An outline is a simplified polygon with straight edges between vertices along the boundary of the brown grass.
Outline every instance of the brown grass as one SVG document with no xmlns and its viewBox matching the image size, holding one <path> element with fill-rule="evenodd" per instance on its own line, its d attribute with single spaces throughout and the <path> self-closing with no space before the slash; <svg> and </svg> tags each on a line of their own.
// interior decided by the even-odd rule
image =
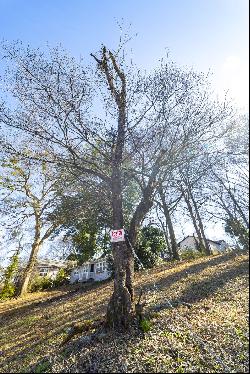
<svg viewBox="0 0 250 374">
<path fill-rule="evenodd" d="M 0 372 L 75 372 L 239 372 L 248 372 L 248 255 L 229 254 L 220 256 L 208 257 L 191 261 L 168 264 L 150 270 L 138 273 L 136 277 L 136 289 L 143 288 L 147 303 L 146 312 L 150 330 L 144 333 L 135 325 L 125 334 L 93 331 L 75 337 L 63 347 L 59 346 L 67 335 L 67 329 L 74 323 L 78 323 L 86 319 L 95 319 L 104 315 L 109 297 L 112 291 L 112 281 L 99 284 L 70 286 L 47 292 L 33 293 L 22 299 L 0 303 Z"/>
</svg>

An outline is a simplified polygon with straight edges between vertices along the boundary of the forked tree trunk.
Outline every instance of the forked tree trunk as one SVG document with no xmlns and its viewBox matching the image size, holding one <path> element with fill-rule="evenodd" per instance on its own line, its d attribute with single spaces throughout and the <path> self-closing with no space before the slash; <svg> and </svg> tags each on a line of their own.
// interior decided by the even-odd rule
<svg viewBox="0 0 250 374">
<path fill-rule="evenodd" d="M 113 229 L 122 229 L 124 224 L 123 219 L 122 189 L 122 177 L 123 155 L 125 143 L 125 135 L 127 123 L 126 114 L 127 110 L 126 93 L 126 79 L 124 74 L 111 51 L 107 51 L 106 47 L 103 47 L 101 60 L 97 58 L 92 54 L 106 78 L 109 89 L 116 104 L 118 112 L 118 123 L 116 137 L 113 146 L 111 156 L 112 175 L 111 176 L 112 208 L 113 214 Z M 125 242 L 114 243 L 112 248 L 114 261 L 114 290 L 108 305 L 106 320 L 108 326 L 118 329 L 128 328 L 134 307 L 134 287 L 133 283 L 134 275 L 134 262 L 132 252 Z M 138 226 L 145 215 L 145 202 L 139 204 L 137 209 L 129 231 L 129 235 L 133 246 L 137 236 Z M 147 192 L 150 192 L 152 196 L 151 190 Z"/>
<path fill-rule="evenodd" d="M 122 188 L 122 173 L 123 155 L 125 143 L 125 134 L 127 121 L 126 116 L 127 105 L 126 98 L 126 79 L 124 74 L 111 51 L 107 51 L 106 47 L 103 47 L 101 60 L 97 58 L 92 54 L 104 74 L 106 78 L 109 89 L 116 104 L 118 111 L 118 120 L 117 133 L 112 150 L 111 159 L 112 172 L 111 179 L 112 204 L 113 218 L 113 229 L 122 229 L 124 224 L 123 219 Z M 134 297 L 133 284 L 133 267 L 134 263 L 132 254 L 125 242 L 114 243 L 112 248 L 114 261 L 114 290 L 108 305 L 106 320 L 108 326 L 118 329 L 128 328 L 133 308 Z M 120 84 L 116 84 L 118 79 Z"/>
</svg>

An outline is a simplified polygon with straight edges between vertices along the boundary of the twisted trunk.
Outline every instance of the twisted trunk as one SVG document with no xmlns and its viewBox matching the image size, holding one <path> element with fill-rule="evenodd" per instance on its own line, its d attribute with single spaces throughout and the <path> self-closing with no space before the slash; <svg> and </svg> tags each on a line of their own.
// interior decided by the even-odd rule
<svg viewBox="0 0 250 374">
<path fill-rule="evenodd" d="M 114 261 L 114 290 L 108 305 L 106 318 L 108 327 L 119 329 L 127 329 L 130 323 L 131 317 L 134 307 L 134 291 L 133 284 L 134 264 L 132 254 L 125 242 L 113 243 L 112 249 Z M 123 213 L 122 190 L 122 171 L 123 155 L 125 138 L 126 116 L 126 84 L 124 75 L 121 71 L 111 53 L 109 55 L 112 62 L 113 66 L 121 81 L 122 87 L 120 92 L 113 86 L 113 78 L 108 66 L 106 52 L 104 48 L 103 53 L 103 65 L 107 80 L 116 102 L 119 114 L 118 119 L 118 128 L 116 142 L 112 157 L 112 172 L 111 181 L 112 201 L 113 223 L 113 230 L 122 229 L 124 225 Z"/>
<path fill-rule="evenodd" d="M 129 250 L 125 242 L 113 243 L 112 249 L 114 261 L 114 290 L 108 305 L 107 314 L 107 323 L 109 327 L 120 329 L 127 328 L 130 322 L 131 314 L 133 310 L 133 301 L 134 297 L 133 290 L 133 257 L 129 254 Z M 121 183 L 121 175 L 119 166 L 113 167 L 112 184 L 112 198 L 113 220 L 113 229 L 119 229 L 123 228 L 122 192 Z"/>
</svg>

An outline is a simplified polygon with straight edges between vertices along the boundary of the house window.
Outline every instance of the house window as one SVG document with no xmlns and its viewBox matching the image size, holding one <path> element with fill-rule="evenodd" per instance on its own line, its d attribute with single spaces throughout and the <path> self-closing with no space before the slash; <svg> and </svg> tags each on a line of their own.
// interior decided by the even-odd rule
<svg viewBox="0 0 250 374">
<path fill-rule="evenodd" d="M 106 267 L 106 266 L 105 262 L 100 262 L 102 263 L 97 263 L 97 267 L 96 272 L 99 273 L 104 272 Z"/>
<path fill-rule="evenodd" d="M 39 272 L 39 275 L 42 276 L 47 276 L 48 272 L 48 269 L 46 268 L 41 268 Z"/>
<path fill-rule="evenodd" d="M 90 268 L 90 272 L 94 272 L 94 264 L 91 264 Z"/>
</svg>

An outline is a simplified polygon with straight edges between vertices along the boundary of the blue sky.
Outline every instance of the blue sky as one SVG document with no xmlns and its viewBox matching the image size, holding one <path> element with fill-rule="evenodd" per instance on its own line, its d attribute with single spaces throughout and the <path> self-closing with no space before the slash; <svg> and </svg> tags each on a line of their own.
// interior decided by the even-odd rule
<svg viewBox="0 0 250 374">
<path fill-rule="evenodd" d="M 0 37 L 11 41 L 18 39 L 35 47 L 39 46 L 43 47 L 47 41 L 51 45 L 62 43 L 64 47 L 77 57 L 83 55 L 88 61 L 90 52 L 97 51 L 102 43 L 112 48 L 116 46 L 120 36 L 120 32 L 117 21 L 127 26 L 131 23 L 131 35 L 138 34 L 131 43 L 135 62 L 140 66 L 149 69 L 155 66 L 160 58 L 169 50 L 172 59 L 182 65 L 194 66 L 197 70 L 207 72 L 210 68 L 214 74 L 214 83 L 218 93 L 224 89 L 229 88 L 238 105 L 247 109 L 248 95 L 248 0 L 242 0 L 106 0 L 0 0 Z"/>
</svg>

